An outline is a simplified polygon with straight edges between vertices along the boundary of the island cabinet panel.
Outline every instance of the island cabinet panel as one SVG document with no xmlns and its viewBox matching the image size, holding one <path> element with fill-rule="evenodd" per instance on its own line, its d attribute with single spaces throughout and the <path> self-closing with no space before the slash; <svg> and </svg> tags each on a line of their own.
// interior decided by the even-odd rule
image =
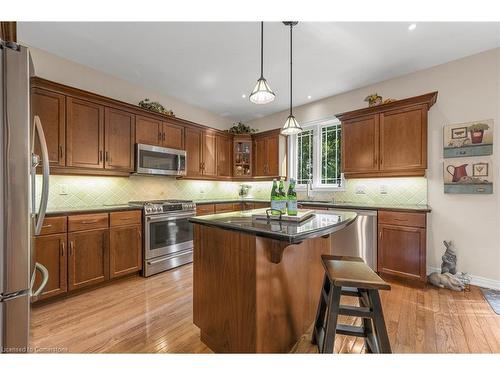
<svg viewBox="0 0 500 375">
<path fill-rule="evenodd" d="M 342 169 L 344 173 L 359 172 L 371 172 L 378 171 L 379 143 L 378 139 L 379 123 L 379 118 L 377 114 L 372 116 L 367 116 L 346 121 L 342 123 L 342 141 L 341 145 L 343 153 L 342 160 Z"/>
<path fill-rule="evenodd" d="M 46 267 L 49 273 L 49 279 L 43 291 L 38 300 L 42 300 L 62 294 L 67 291 L 67 237 L 66 233 L 44 235 L 36 237 L 34 241 L 36 250 L 36 261 Z M 37 271 L 33 290 L 37 290 L 41 283 L 41 275 Z"/>
<path fill-rule="evenodd" d="M 424 106 L 418 106 L 387 112 L 380 114 L 380 171 L 389 171 L 409 169 L 427 169 L 427 108 Z"/>
<path fill-rule="evenodd" d="M 110 227 L 109 249 L 110 253 L 110 278 L 114 278 L 128 274 L 137 272 L 142 269 L 142 229 L 141 225 Z"/>
<path fill-rule="evenodd" d="M 121 170 L 126 172 L 130 172 L 134 170 L 134 144 L 135 122 L 135 116 L 127 112 L 110 108 L 105 108 L 105 169 Z"/>
<path fill-rule="evenodd" d="M 381 275 L 393 276 L 403 279 L 416 281 L 422 284 L 426 282 L 426 213 L 415 213 L 380 211 L 378 218 L 378 270 Z"/>
<path fill-rule="evenodd" d="M 170 122 L 163 122 L 162 127 L 162 146 L 167 148 L 180 149 L 184 149 L 184 127 Z"/>
<path fill-rule="evenodd" d="M 90 169 L 103 168 L 104 164 L 104 107 L 94 103 L 79 99 L 68 97 L 66 99 L 66 112 L 67 116 L 66 131 L 66 165 L 72 167 L 77 167 Z"/>
<path fill-rule="evenodd" d="M 41 121 L 47 145 L 50 166 L 54 166 L 65 167 L 66 142 L 65 137 L 65 96 L 54 92 L 37 88 L 33 88 L 31 94 L 31 106 L 32 114 L 31 118 L 33 119 L 35 115 L 39 116 Z M 35 139 L 35 153 L 41 156 L 41 151 L 38 136 Z"/>
<path fill-rule="evenodd" d="M 68 236 L 69 257 L 68 255 L 68 277 L 69 281 L 68 288 L 70 291 L 100 283 L 109 279 L 109 233 L 108 229 L 94 230 L 70 233 Z"/>
<path fill-rule="evenodd" d="M 198 129 L 192 128 L 185 128 L 185 137 L 186 159 L 186 173 L 187 177 L 200 177 L 202 174 L 202 156 L 201 152 L 202 138 L 202 131 Z"/>
<path fill-rule="evenodd" d="M 217 353 L 270 353 L 289 352 L 314 321 L 323 275 L 320 255 L 329 253 L 331 248 L 331 238 L 320 237 L 304 241 L 296 245 L 235 231 L 195 224 L 194 229 L 194 248 L 193 301 L 194 323 L 201 329 L 201 340 Z M 282 253 L 282 259 L 276 264 L 271 261 L 278 253 Z"/>
<path fill-rule="evenodd" d="M 157 119 L 143 116 L 136 116 L 135 133 L 136 131 L 136 143 L 146 144 L 158 146 L 162 146 L 162 121 Z"/>
</svg>

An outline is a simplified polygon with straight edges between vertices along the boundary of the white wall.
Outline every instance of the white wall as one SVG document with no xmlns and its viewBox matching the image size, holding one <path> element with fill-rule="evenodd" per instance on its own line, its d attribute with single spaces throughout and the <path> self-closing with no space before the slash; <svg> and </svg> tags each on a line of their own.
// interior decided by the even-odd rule
<svg viewBox="0 0 500 375">
<path fill-rule="evenodd" d="M 66 59 L 36 48 L 30 47 L 36 75 L 43 78 L 63 84 L 78 88 L 132 104 L 137 105 L 139 101 L 148 98 L 153 101 L 158 101 L 168 109 L 172 109 L 176 116 L 188 120 L 215 128 L 222 129 L 226 129 L 230 127 L 233 121 L 230 119 L 221 117 L 211 112 L 199 107 L 194 106 L 170 96 L 160 94 L 151 90 L 133 84 L 129 82 Z"/>
<path fill-rule="evenodd" d="M 476 277 L 497 280 L 500 284 L 500 224 L 498 184 L 500 133 L 500 49 L 496 49 L 428 69 L 314 102 L 294 109 L 294 113 L 300 123 L 325 118 L 338 113 L 364 107 L 363 99 L 369 94 L 376 92 L 386 98 L 404 98 L 439 90 L 437 102 L 429 111 L 428 184 L 428 200 L 431 210 L 428 234 L 428 266 L 439 267 L 443 249 L 442 240 L 452 240 L 458 252 L 459 270 L 468 272 Z M 490 118 L 494 119 L 496 128 L 493 165 L 495 172 L 494 195 L 452 195 L 443 193 L 442 160 L 442 128 L 444 124 L 465 122 Z M 275 128 L 282 125 L 287 116 L 287 112 L 282 112 L 248 123 L 253 127 L 262 130 Z M 483 280 L 485 285 L 491 280 Z"/>
</svg>

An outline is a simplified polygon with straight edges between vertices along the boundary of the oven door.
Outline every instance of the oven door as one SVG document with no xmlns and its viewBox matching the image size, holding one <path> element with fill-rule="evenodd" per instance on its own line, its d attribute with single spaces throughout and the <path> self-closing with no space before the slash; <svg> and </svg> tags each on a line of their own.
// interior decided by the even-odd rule
<svg viewBox="0 0 500 375">
<path fill-rule="evenodd" d="M 189 213 L 146 216 L 145 221 L 145 259 L 150 259 L 169 254 L 193 248 L 193 225 L 188 221 L 190 217 L 196 216 L 194 211 Z"/>
<path fill-rule="evenodd" d="M 183 150 L 179 150 L 142 144 L 136 144 L 136 167 L 135 172 L 138 174 L 165 175 L 186 175 L 186 152 Z"/>
</svg>

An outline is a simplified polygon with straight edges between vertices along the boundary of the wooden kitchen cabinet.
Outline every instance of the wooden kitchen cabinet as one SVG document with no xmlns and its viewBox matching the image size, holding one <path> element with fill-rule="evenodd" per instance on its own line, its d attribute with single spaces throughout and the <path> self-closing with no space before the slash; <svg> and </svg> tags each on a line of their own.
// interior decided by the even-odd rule
<svg viewBox="0 0 500 375">
<path fill-rule="evenodd" d="M 168 148 L 179 149 L 184 150 L 184 127 L 170 122 L 162 122 L 162 146 Z"/>
<path fill-rule="evenodd" d="M 207 215 L 216 213 L 215 212 L 215 204 L 197 204 L 196 207 L 196 216 Z"/>
<path fill-rule="evenodd" d="M 437 91 L 428 94 L 396 101 L 389 103 L 335 115 L 342 123 L 342 169 L 346 178 L 375 177 L 424 176 L 427 165 L 427 116 L 430 108 L 437 100 Z"/>
<path fill-rule="evenodd" d="M 217 142 L 216 143 L 217 138 L 215 133 L 208 131 L 202 131 L 202 150 L 201 154 L 202 158 L 202 172 L 203 176 L 215 177 L 217 174 L 216 156 Z"/>
<path fill-rule="evenodd" d="M 234 179 L 240 179 L 247 180 L 252 178 L 253 170 L 253 143 L 252 136 L 248 134 L 244 134 L 242 135 L 235 135 L 233 139 L 233 170 L 232 174 Z"/>
<path fill-rule="evenodd" d="M 234 203 L 218 203 L 216 204 L 215 205 L 215 213 L 231 212 L 235 211 L 233 204 Z"/>
<path fill-rule="evenodd" d="M 37 88 L 33 88 L 31 92 L 31 108 L 32 112 L 31 121 L 37 114 L 40 118 L 47 145 L 49 162 L 50 166 L 57 166 L 61 167 L 65 166 L 65 160 L 66 146 L 65 133 L 66 119 L 65 96 L 61 94 Z M 38 137 L 35 137 L 35 153 L 41 156 L 41 151 Z"/>
<path fill-rule="evenodd" d="M 378 215 L 378 272 L 382 275 L 396 276 L 403 279 L 415 281 L 422 283 L 426 282 L 426 213 L 410 213 L 400 212 L 380 211 Z"/>
<path fill-rule="evenodd" d="M 287 176 L 287 137 L 280 134 L 280 129 L 273 130 L 256 134 L 253 136 L 254 140 L 253 144 L 254 148 L 253 152 L 254 160 L 253 166 L 254 170 L 253 176 L 259 178 L 278 178 Z"/>
<path fill-rule="evenodd" d="M 134 170 L 134 148 L 135 116 L 127 112 L 110 108 L 105 108 L 105 146 L 104 165 L 105 169 L 122 170 L 120 171 L 131 172 Z"/>
<path fill-rule="evenodd" d="M 137 272 L 142 269 L 142 229 L 141 225 L 131 225 L 125 226 L 111 227 L 109 236 L 110 278 L 114 278 L 125 275 Z"/>
<path fill-rule="evenodd" d="M 83 100 L 70 97 L 66 97 L 66 113 L 67 117 L 66 128 L 66 165 L 72 167 L 77 167 L 91 169 L 104 168 L 104 106 Z"/>
<path fill-rule="evenodd" d="M 62 233 L 37 236 L 34 241 L 36 252 L 36 261 L 46 267 L 49 273 L 49 279 L 43 291 L 37 300 L 42 300 L 62 294 L 67 292 L 67 233 Z M 41 282 L 41 275 L 37 271 L 33 290 L 37 290 Z"/>
<path fill-rule="evenodd" d="M 153 118 L 142 116 L 136 116 L 135 133 L 136 131 L 136 143 L 152 145 L 157 146 L 162 146 L 162 140 L 163 124 L 161 120 Z"/>
<path fill-rule="evenodd" d="M 222 135 L 216 135 L 216 166 L 217 170 L 216 173 L 218 177 L 231 177 L 232 165 L 232 141 L 231 137 Z"/>
<path fill-rule="evenodd" d="M 186 160 L 186 173 L 187 177 L 200 177 L 202 174 L 202 131 L 198 129 L 194 128 L 185 128 L 185 138 Z"/>
<path fill-rule="evenodd" d="M 70 291 L 100 283 L 109 279 L 109 229 L 100 229 L 94 230 L 68 233 L 68 290 Z"/>
</svg>

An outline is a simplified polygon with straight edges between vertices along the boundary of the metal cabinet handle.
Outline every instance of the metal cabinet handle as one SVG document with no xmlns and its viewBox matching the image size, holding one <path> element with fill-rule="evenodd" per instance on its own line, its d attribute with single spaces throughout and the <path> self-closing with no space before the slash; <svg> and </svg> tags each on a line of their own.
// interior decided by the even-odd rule
<svg viewBox="0 0 500 375">
<path fill-rule="evenodd" d="M 69 255 L 72 256 L 74 255 L 74 241 L 70 241 Z"/>
<path fill-rule="evenodd" d="M 162 140 L 165 141 L 166 135 L 165 137 L 165 133 L 162 133 Z"/>
<path fill-rule="evenodd" d="M 103 152 L 101 149 L 99 152 L 99 162 L 102 162 L 103 160 Z"/>
<path fill-rule="evenodd" d="M 105 161 L 108 162 L 109 160 L 109 152 L 107 151 L 105 151 Z"/>
<path fill-rule="evenodd" d="M 59 152 L 61 159 L 63 156 L 63 149 L 62 145 L 59 145 Z"/>
<path fill-rule="evenodd" d="M 162 139 L 162 133 L 160 132 L 158 132 L 158 141 L 161 141 Z"/>
<path fill-rule="evenodd" d="M 86 220 L 88 221 L 83 221 L 80 223 L 85 224 L 90 224 L 95 223 L 98 221 L 96 220 Z"/>
<path fill-rule="evenodd" d="M 47 225 L 43 225 L 42 228 L 48 228 L 52 227 L 52 224 L 45 224 Z"/>
<path fill-rule="evenodd" d="M 379 234 L 379 239 L 383 238 L 382 237 L 382 231 L 380 231 Z"/>
<path fill-rule="evenodd" d="M 61 240 L 60 243 L 60 253 L 61 257 L 64 257 L 65 251 L 65 246 L 64 241 Z"/>
</svg>

